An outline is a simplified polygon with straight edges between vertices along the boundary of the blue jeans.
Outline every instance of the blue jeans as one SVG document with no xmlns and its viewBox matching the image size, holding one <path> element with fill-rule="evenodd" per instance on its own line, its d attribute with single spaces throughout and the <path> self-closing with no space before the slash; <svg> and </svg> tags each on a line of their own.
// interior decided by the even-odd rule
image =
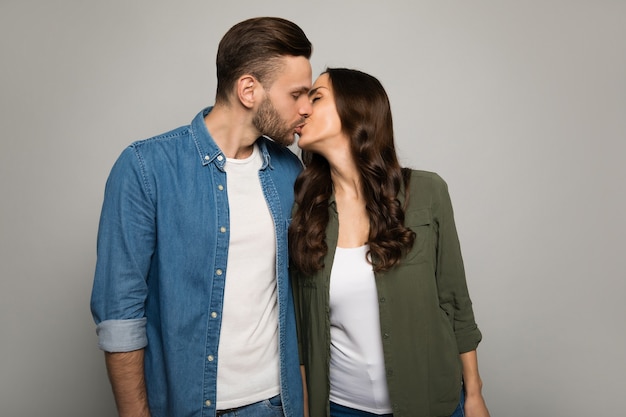
<svg viewBox="0 0 626 417">
<path fill-rule="evenodd" d="M 333 417 L 392 417 L 392 414 L 388 414 L 380 415 L 371 413 L 364 411 L 358 410 L 340 405 L 332 402 L 330 402 L 330 416 Z M 453 413 L 450 417 L 464 417 L 464 405 L 465 399 L 463 390 L 461 390 L 461 395 L 459 403 L 457 407 Z"/>
<path fill-rule="evenodd" d="M 462 388 L 461 393 L 460 400 L 458 405 L 451 417 L 463 417 L 465 416 L 464 411 L 464 406 L 465 400 L 464 391 Z"/>
<path fill-rule="evenodd" d="M 392 417 L 394 414 L 383 414 L 381 415 L 368 412 L 351 408 L 331 402 L 330 403 L 330 416 L 333 417 Z"/>
<path fill-rule="evenodd" d="M 226 410 L 217 410 L 217 416 L 226 417 L 284 417 L 280 395 L 248 405 L 234 409 Z"/>
</svg>

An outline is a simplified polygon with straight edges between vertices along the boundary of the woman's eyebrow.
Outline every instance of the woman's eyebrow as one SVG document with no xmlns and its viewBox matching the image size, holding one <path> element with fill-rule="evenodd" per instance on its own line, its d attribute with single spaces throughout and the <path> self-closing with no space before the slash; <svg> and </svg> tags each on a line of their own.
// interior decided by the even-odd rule
<svg viewBox="0 0 626 417">
<path fill-rule="evenodd" d="M 321 86 L 314 88 L 310 90 L 309 89 L 308 96 L 311 97 L 319 90 L 327 87 Z"/>
</svg>

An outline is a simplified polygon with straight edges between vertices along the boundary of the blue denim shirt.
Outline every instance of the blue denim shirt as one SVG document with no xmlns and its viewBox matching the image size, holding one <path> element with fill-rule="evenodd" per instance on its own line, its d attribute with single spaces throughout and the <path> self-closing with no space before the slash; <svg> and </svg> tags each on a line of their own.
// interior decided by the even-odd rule
<svg viewBox="0 0 626 417">
<path fill-rule="evenodd" d="M 151 417 L 215 416 L 218 352 L 229 241 L 229 211 L 224 155 L 205 128 L 204 117 L 212 108 L 207 108 L 198 114 L 191 124 L 152 138 L 134 143 L 124 151 L 114 165 L 107 182 L 98 235 L 98 255 L 91 304 L 101 349 L 112 352 L 129 351 L 145 348 L 145 374 Z M 287 230 L 293 201 L 293 185 L 302 165 L 293 153 L 261 136 L 258 141 L 263 160 L 259 175 L 264 194 L 274 221 L 276 236 L 276 266 L 279 315 L 279 344 L 281 393 L 285 416 L 298 417 L 302 416 L 302 389 L 297 345 L 293 299 L 288 273 Z"/>
</svg>

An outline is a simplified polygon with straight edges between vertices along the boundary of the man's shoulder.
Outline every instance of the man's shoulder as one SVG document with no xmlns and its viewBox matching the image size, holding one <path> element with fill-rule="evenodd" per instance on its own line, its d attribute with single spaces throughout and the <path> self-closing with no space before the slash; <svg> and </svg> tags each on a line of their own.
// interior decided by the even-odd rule
<svg viewBox="0 0 626 417">
<path fill-rule="evenodd" d="M 181 140 L 187 139 L 191 136 L 190 127 L 191 126 L 188 125 L 179 127 L 158 135 L 132 142 L 129 147 L 144 150 L 166 146 L 177 146 Z"/>
<path fill-rule="evenodd" d="M 148 138 L 135 141 L 128 145 L 121 153 L 117 159 L 113 167 L 112 172 L 125 172 L 138 169 L 144 172 L 150 171 L 158 172 L 164 164 L 181 163 L 185 163 L 191 158 L 197 155 L 197 151 L 194 152 L 195 147 L 192 140 L 189 126 L 183 126 L 164 133 Z"/>
</svg>

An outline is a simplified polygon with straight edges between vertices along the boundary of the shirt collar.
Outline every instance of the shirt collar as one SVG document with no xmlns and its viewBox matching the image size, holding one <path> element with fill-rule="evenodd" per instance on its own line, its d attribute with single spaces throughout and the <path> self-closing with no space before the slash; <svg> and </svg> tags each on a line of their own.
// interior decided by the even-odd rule
<svg viewBox="0 0 626 417">
<path fill-rule="evenodd" d="M 222 151 L 217 145 L 206 127 L 204 119 L 212 109 L 213 105 L 204 109 L 196 115 L 191 124 L 191 133 L 197 149 L 201 163 L 206 166 L 214 161 L 219 168 L 223 170 L 226 158 Z M 272 169 L 270 157 L 266 142 L 270 139 L 263 136 L 256 140 L 262 156 L 263 162 L 261 169 L 263 170 L 269 166 Z"/>
</svg>

